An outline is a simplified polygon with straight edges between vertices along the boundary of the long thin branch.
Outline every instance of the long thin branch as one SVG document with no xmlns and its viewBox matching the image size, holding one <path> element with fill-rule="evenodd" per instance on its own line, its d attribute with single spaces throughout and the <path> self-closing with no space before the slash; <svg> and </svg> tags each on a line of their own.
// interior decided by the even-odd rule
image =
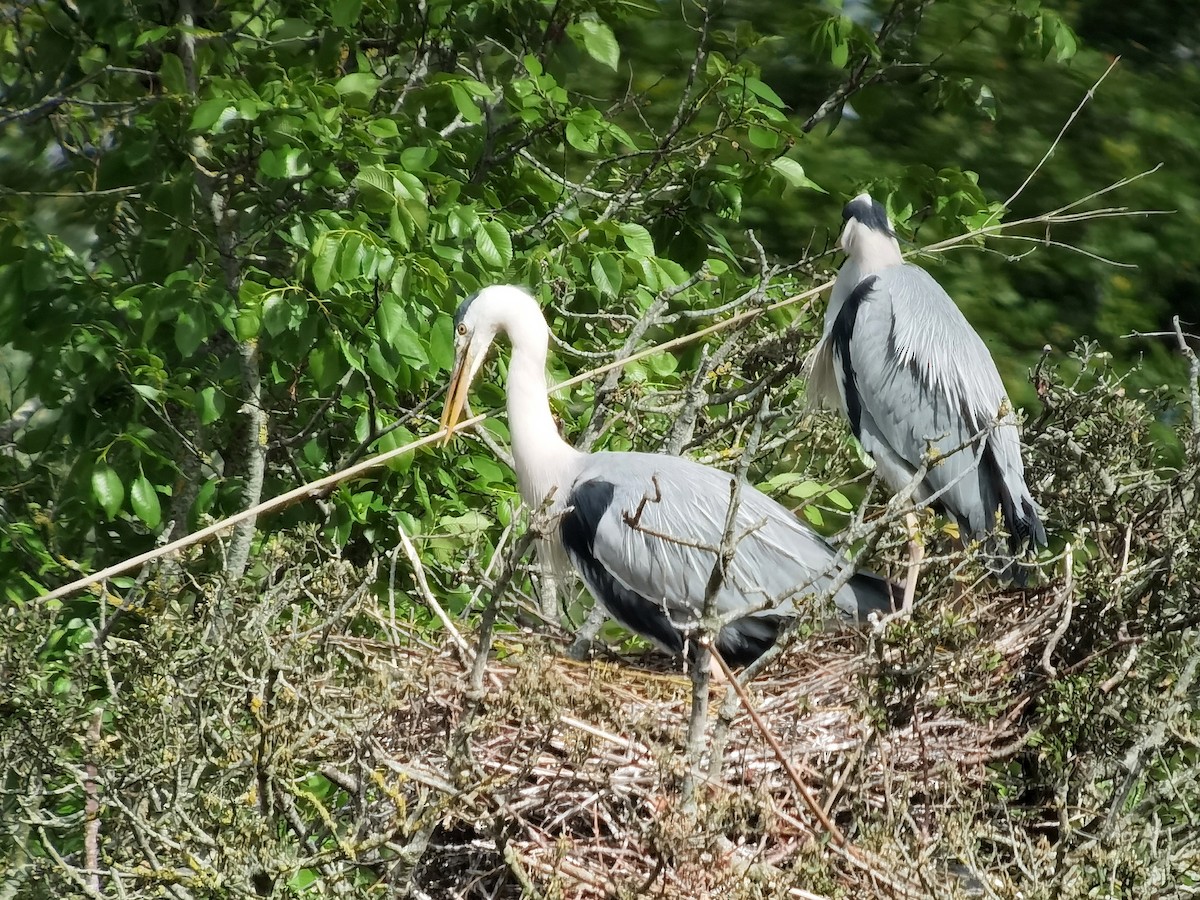
<svg viewBox="0 0 1200 900">
<path fill-rule="evenodd" d="M 1188 344 L 1184 336 L 1181 326 L 1180 318 L 1177 314 L 1172 320 L 1173 327 L 1181 353 L 1189 363 L 1189 378 L 1191 414 L 1191 450 L 1193 458 L 1200 457 L 1200 359 L 1195 352 Z"/>
<path fill-rule="evenodd" d="M 421 595 L 427 605 L 450 635 L 455 645 L 459 650 L 461 659 L 465 665 L 470 665 L 472 660 L 469 646 L 453 622 L 437 600 L 429 586 L 419 554 L 403 527 L 398 525 L 398 534 L 403 550 L 413 568 L 413 574 Z"/>
<path fill-rule="evenodd" d="M 772 731 L 759 714 L 747 694 L 742 684 L 717 652 L 712 652 L 711 655 L 731 685 L 743 707 L 760 733 L 766 741 L 806 806 L 836 845 L 848 848 L 849 842 L 845 835 L 826 813 L 824 807 L 813 795 L 798 773 Z"/>
<path fill-rule="evenodd" d="M 1112 61 L 1105 71 L 1089 89 L 1064 124 L 1046 152 L 1022 183 L 1005 202 L 1003 208 L 995 212 L 985 221 L 985 225 L 990 225 L 994 219 L 1005 209 L 1010 209 L 1012 204 L 1025 190 L 1052 155 L 1063 138 L 1083 109 L 1094 96 L 1095 92 L 1120 61 L 1121 57 L 1117 56 Z"/>
<path fill-rule="evenodd" d="M 193 545 L 203 543 L 237 525 L 244 520 L 283 508 L 298 500 L 319 495 L 327 489 L 353 478 L 414 450 L 437 442 L 447 435 L 443 430 L 363 461 L 352 467 L 300 486 L 249 509 L 244 510 L 163 546 L 143 553 L 67 584 L 37 598 L 43 602 L 61 598 L 139 567 L 147 563 L 172 554 Z M 481 415 L 460 423 L 459 428 L 468 427 L 486 418 Z"/>
</svg>

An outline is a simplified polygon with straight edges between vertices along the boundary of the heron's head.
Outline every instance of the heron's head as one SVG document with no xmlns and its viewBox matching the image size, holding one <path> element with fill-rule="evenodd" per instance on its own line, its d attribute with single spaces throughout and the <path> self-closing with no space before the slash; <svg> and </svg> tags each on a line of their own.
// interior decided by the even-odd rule
<svg viewBox="0 0 1200 900">
<path fill-rule="evenodd" d="M 894 245 L 898 238 L 884 207 L 867 193 L 862 193 L 846 204 L 843 211 L 844 227 L 840 237 L 840 245 L 844 251 L 851 255 L 859 255 L 875 244 L 883 242 Z"/>
<path fill-rule="evenodd" d="M 458 307 L 454 317 L 455 363 L 444 406 L 441 425 L 446 432 L 442 444 L 449 441 L 466 405 L 469 388 L 486 358 L 489 349 L 497 334 L 503 331 L 510 333 L 524 322 L 535 320 L 545 326 L 543 317 L 536 301 L 524 289 L 506 285 L 488 286 L 466 300 Z"/>
</svg>

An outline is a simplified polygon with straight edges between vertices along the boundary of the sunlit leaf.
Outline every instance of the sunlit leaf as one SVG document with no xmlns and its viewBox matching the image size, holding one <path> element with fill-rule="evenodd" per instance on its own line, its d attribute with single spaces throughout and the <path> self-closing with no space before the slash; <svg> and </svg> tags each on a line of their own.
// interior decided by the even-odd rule
<svg viewBox="0 0 1200 900">
<path fill-rule="evenodd" d="M 131 504 L 134 512 L 150 530 L 156 530 L 161 522 L 161 507 L 157 492 L 144 473 L 140 473 L 130 486 L 130 494 Z"/>
<path fill-rule="evenodd" d="M 813 189 L 822 193 L 827 193 L 824 189 L 807 177 L 802 166 L 794 160 L 787 157 L 778 157 L 770 163 L 771 167 L 785 178 L 792 187 Z"/>
<path fill-rule="evenodd" d="M 93 471 L 91 482 L 94 497 L 110 520 L 117 515 L 121 508 L 124 500 L 124 486 L 118 474 L 109 466 L 101 461 Z"/>
<path fill-rule="evenodd" d="M 481 258 L 493 268 L 504 269 L 510 264 L 513 254 L 511 239 L 503 225 L 493 220 L 481 223 L 475 234 L 477 249 Z"/>
<path fill-rule="evenodd" d="M 369 100 L 374 97 L 380 85 L 380 79 L 370 73 L 364 72 L 356 72 L 343 77 L 335 84 L 335 89 L 339 95 Z"/>
<path fill-rule="evenodd" d="M 613 254 L 605 252 L 596 255 L 590 269 L 593 282 L 603 296 L 615 297 L 620 294 L 623 284 L 623 276 L 621 264 Z"/>
<path fill-rule="evenodd" d="M 620 57 L 620 49 L 612 29 L 606 24 L 596 19 L 585 19 L 578 22 L 573 28 L 578 30 L 585 50 L 592 58 L 616 72 Z"/>
<path fill-rule="evenodd" d="M 329 7 L 332 21 L 335 26 L 341 28 L 347 28 L 356 22 L 361 12 L 363 0 L 333 0 Z"/>
<path fill-rule="evenodd" d="M 653 240 L 647 229 L 641 225 L 633 223 L 622 223 L 619 227 L 619 232 L 626 246 L 630 252 L 637 256 L 648 257 L 654 256 L 655 252 Z"/>
</svg>

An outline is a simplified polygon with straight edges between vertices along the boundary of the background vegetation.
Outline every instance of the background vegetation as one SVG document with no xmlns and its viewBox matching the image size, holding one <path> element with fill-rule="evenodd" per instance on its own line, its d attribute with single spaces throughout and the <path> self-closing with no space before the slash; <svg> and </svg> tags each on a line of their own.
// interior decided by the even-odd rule
<svg viewBox="0 0 1200 900">
<path fill-rule="evenodd" d="M 732 466 L 761 422 L 750 474 L 830 533 L 846 524 L 864 466 L 835 420 L 802 413 L 799 360 L 819 328 L 820 299 L 779 304 L 826 280 L 844 199 L 870 188 L 917 245 L 1047 213 L 1129 180 L 1072 210 L 1172 210 L 1173 215 L 1043 220 L 924 257 L 989 343 L 1015 400 L 1027 410 L 1032 478 L 1056 537 L 1045 586 L 1018 604 L 982 585 L 965 621 L 942 599 L 973 564 L 941 552 L 916 624 L 840 646 L 856 697 L 855 786 L 829 795 L 842 830 L 886 857 L 891 883 L 803 843 L 771 861 L 781 881 L 739 879 L 749 894 L 985 890 L 1005 896 L 1187 896 L 1197 885 L 1195 384 L 1171 321 L 1198 319 L 1200 12 L 1191 3 L 1009 0 L 656 4 L 647 0 L 177 3 L 21 0 L 0 4 L 0 604 L 1 896 L 288 895 L 392 885 L 396 891 L 574 891 L 585 881 L 523 864 L 505 786 L 469 766 L 506 721 L 549 729 L 567 701 L 600 710 L 597 698 L 553 690 L 538 642 L 511 644 L 517 700 L 487 704 L 444 671 L 450 644 L 429 599 L 469 626 L 500 572 L 510 573 L 500 626 L 564 635 L 578 609 L 558 610 L 511 552 L 524 525 L 503 449 L 503 417 L 446 450 L 422 450 L 165 563 L 55 602 L 36 599 L 47 590 L 433 430 L 452 356 L 450 313 L 478 285 L 513 280 L 536 291 L 559 338 L 551 364 L 559 381 L 720 323 L 722 328 L 585 379 L 554 397 L 566 433 L 583 446 L 661 448 Z M 654 808 L 609 821 L 610 836 L 638 827 L 648 871 L 602 890 L 630 892 L 655 871 L 663 892 L 715 845 L 679 835 L 764 836 L 784 811 L 804 817 L 785 790 L 750 812 L 708 807 L 708 827 L 689 830 Z M 973 757 L 926 759 L 878 794 L 856 765 L 887 765 L 886 739 L 949 703 L 957 722 L 1012 738 Z M 678 733 L 627 722 L 664 765 L 637 789 L 677 793 Z M 474 397 L 482 412 L 502 407 L 501 365 Z M 419 735 L 440 754 L 415 770 L 417 750 L 386 735 Z M 579 838 L 562 821 L 538 821 L 550 845 Z M 1075 118 L 1071 116 L 1117 54 L 1124 57 Z M 1019 645 L 1003 645 L 1010 614 L 1026 624 Z M 448 847 L 487 843 L 486 863 Z M 878 554 L 886 567 L 900 540 L 890 533 Z M 596 712 L 611 735 L 621 716 Z"/>
</svg>

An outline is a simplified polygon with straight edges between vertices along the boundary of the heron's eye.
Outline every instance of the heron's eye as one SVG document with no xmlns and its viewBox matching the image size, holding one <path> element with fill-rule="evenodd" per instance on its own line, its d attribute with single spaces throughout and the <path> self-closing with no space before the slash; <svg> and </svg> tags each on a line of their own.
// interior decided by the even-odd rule
<svg viewBox="0 0 1200 900">
<path fill-rule="evenodd" d="M 457 327 L 457 331 L 458 335 L 462 336 L 466 335 L 467 331 L 467 327 L 464 323 L 460 323 Z"/>
</svg>

